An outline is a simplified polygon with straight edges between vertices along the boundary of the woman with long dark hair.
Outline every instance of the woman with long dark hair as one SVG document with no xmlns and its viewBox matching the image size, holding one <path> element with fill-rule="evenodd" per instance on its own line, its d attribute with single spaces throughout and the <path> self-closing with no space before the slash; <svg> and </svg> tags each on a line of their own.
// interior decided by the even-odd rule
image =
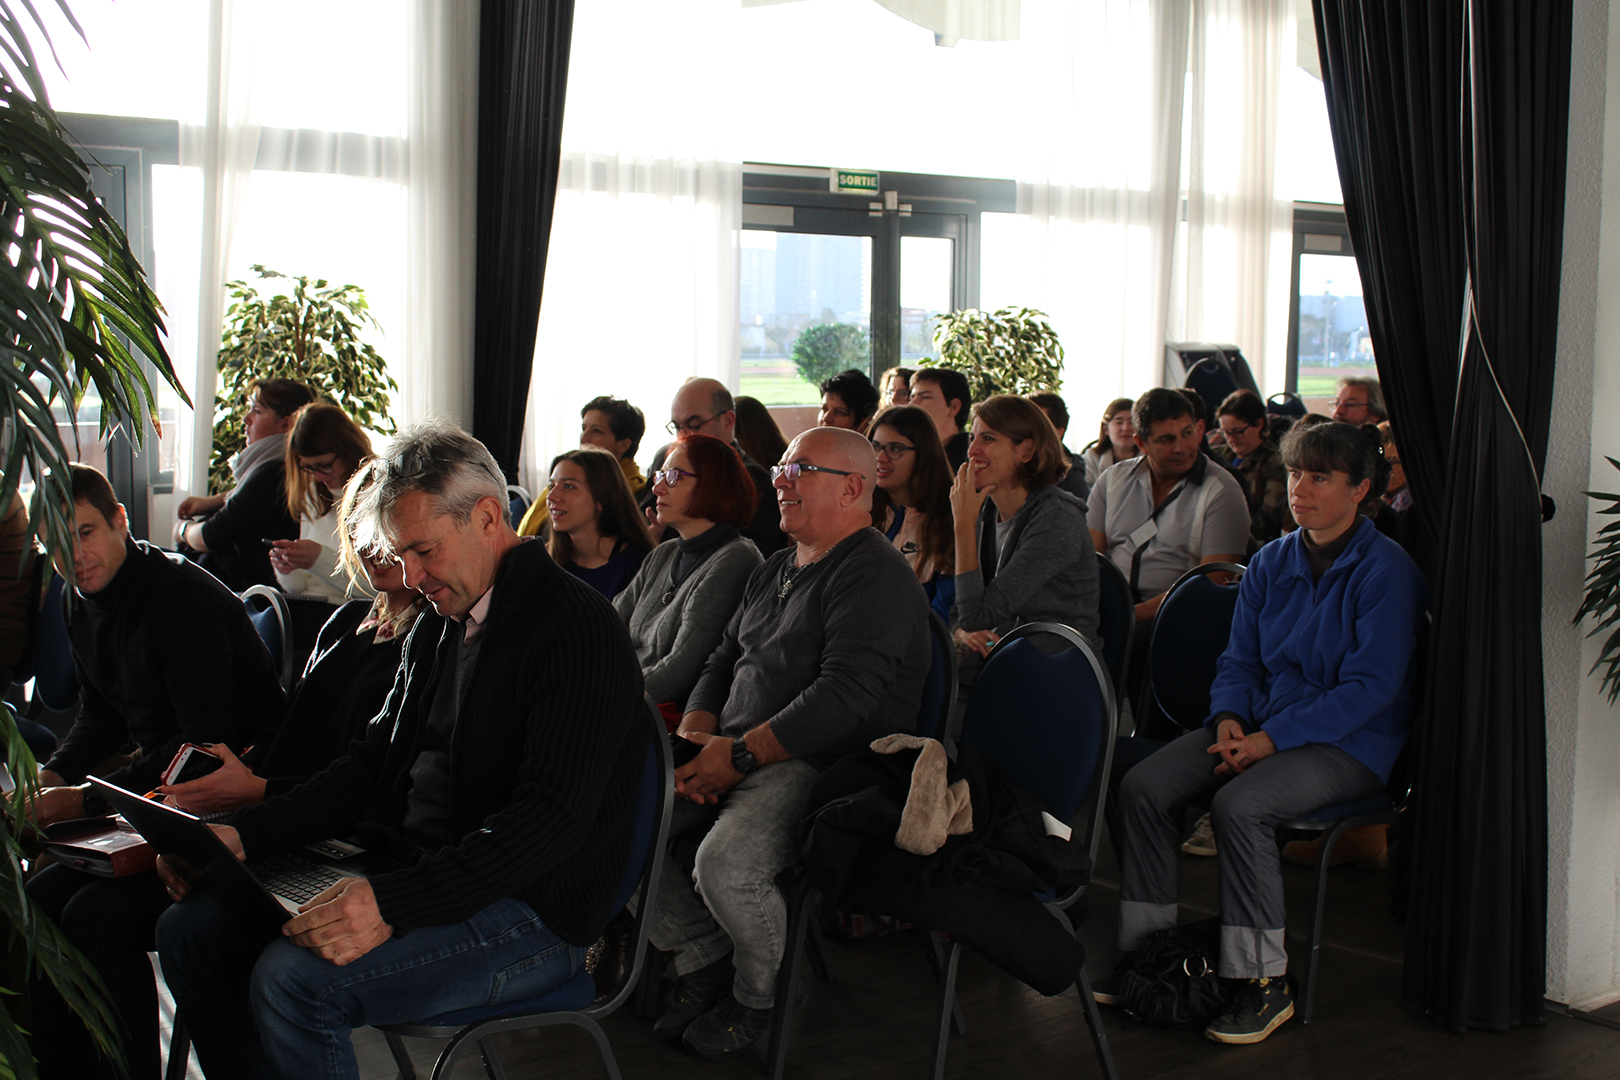
<svg viewBox="0 0 1620 1080">
<path fill-rule="evenodd" d="M 879 412 L 872 422 L 870 438 L 877 456 L 876 483 L 886 505 L 881 524 L 884 532 L 907 559 L 923 585 L 932 607 L 949 626 L 955 594 L 955 538 L 950 499 L 952 474 L 933 420 L 918 407 L 892 406 Z"/>
<path fill-rule="evenodd" d="M 631 581 L 654 543 L 646 521 L 638 509 L 619 463 L 612 453 L 595 446 L 586 446 L 557 455 L 552 461 L 546 503 L 551 532 L 546 548 L 558 564 L 611 600 Z"/>
<path fill-rule="evenodd" d="M 736 418 L 735 439 L 751 459 L 768 467 L 779 461 L 786 450 L 788 442 L 779 425 L 766 406 L 757 399 L 749 396 L 739 396 L 734 399 Z"/>
<path fill-rule="evenodd" d="M 342 540 L 338 520 L 338 502 L 350 478 L 373 456 L 368 434 L 337 405 L 313 402 L 296 411 L 286 441 L 284 455 L 288 511 L 300 524 L 299 540 L 275 540 L 268 553 L 281 591 L 293 595 L 320 596 L 338 602 L 347 596 L 349 583 L 340 567 Z"/>
<path fill-rule="evenodd" d="M 1103 471 L 1117 463 L 1137 456 L 1139 450 L 1134 441 L 1135 431 L 1131 420 L 1134 398 L 1121 397 L 1110 402 L 1102 417 L 1098 439 L 1086 446 L 1081 452 L 1088 489 L 1094 485 Z"/>
</svg>

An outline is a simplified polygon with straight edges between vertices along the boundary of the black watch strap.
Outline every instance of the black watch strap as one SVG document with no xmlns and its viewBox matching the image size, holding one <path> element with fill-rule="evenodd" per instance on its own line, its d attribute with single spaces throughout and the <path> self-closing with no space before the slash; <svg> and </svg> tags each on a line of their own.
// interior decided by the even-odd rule
<svg viewBox="0 0 1620 1080">
<path fill-rule="evenodd" d="M 756 758 L 747 748 L 744 740 L 739 738 L 732 741 L 731 756 L 732 769 L 745 776 L 757 770 L 759 766 Z"/>
<path fill-rule="evenodd" d="M 110 809 L 110 805 L 104 796 L 87 783 L 78 787 L 82 794 L 84 817 L 96 817 L 105 815 Z"/>
</svg>

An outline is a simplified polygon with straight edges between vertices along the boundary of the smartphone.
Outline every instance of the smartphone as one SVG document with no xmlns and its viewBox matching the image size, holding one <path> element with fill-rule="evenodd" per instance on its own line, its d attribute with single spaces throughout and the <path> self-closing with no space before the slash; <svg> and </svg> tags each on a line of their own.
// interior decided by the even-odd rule
<svg viewBox="0 0 1620 1080">
<path fill-rule="evenodd" d="M 699 744 L 691 741 L 676 733 L 670 733 L 672 748 L 673 766 L 679 767 L 691 761 L 698 755 L 702 748 Z"/>
<path fill-rule="evenodd" d="M 222 767 L 223 763 L 219 757 L 203 747 L 188 743 L 183 745 L 162 775 L 162 782 L 166 787 L 189 782 L 205 776 Z"/>
</svg>

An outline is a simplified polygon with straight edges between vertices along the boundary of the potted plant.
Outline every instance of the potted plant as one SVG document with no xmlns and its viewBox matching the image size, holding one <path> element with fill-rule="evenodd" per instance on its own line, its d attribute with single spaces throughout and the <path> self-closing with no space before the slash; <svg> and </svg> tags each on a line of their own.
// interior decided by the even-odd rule
<svg viewBox="0 0 1620 1080">
<path fill-rule="evenodd" d="M 1044 312 L 1032 308 L 1007 306 L 992 313 L 974 309 L 937 315 L 933 341 L 940 358 L 936 366 L 957 370 L 967 378 L 976 401 L 998 393 L 1024 394 L 1040 391 L 1060 390 L 1064 351 Z"/>
<path fill-rule="evenodd" d="M 1606 630 L 1610 631 L 1589 674 L 1604 669 L 1600 684 L 1612 706 L 1620 694 L 1620 626 L 1615 626 L 1620 620 L 1620 518 L 1606 524 L 1600 531 L 1589 557 L 1593 564 L 1585 580 L 1585 595 L 1573 622 L 1579 623 L 1590 616 L 1596 623 L 1587 636 L 1596 636 Z M 1590 498 L 1608 501 L 1608 505 L 1597 512 L 1607 516 L 1620 516 L 1620 493 L 1585 492 Z M 1610 456 L 1608 462 L 1620 470 L 1620 462 Z"/>
<path fill-rule="evenodd" d="M 257 379 L 294 378 L 345 410 L 362 427 L 387 435 L 396 430 L 388 415 L 390 392 L 398 386 L 386 372 L 386 361 L 360 335 L 365 328 L 381 328 L 369 311 L 363 290 L 355 285 L 331 285 L 325 279 L 289 276 L 256 264 L 251 267 L 260 281 L 273 280 L 291 283 L 266 296 L 243 280 L 227 282 L 232 302 L 227 311 L 217 363 L 220 374 L 209 481 L 211 493 L 227 490 L 233 484 L 228 462 L 245 444 L 246 392 Z"/>
<path fill-rule="evenodd" d="M 93 195 L 88 171 L 53 111 L 29 35 L 50 43 L 33 4 L 0 0 L 0 45 L 12 59 L 0 84 L 0 220 L 11 257 L 0 262 L 0 393 L 4 394 L 3 438 L 0 442 L 0 507 L 9 506 L 26 474 L 36 482 L 29 509 L 33 532 L 60 561 L 71 563 L 74 524 L 68 464 L 73 458 L 52 411 L 62 405 L 71 416 L 92 387 L 101 402 L 101 437 L 121 426 L 138 447 L 148 426 L 159 423 L 156 395 L 144 372 L 142 358 L 185 399 L 161 340 L 161 308 L 118 223 Z M 14 979 L 24 971 L 39 972 L 60 990 L 102 1048 L 117 1057 L 115 1030 L 99 978 L 49 920 L 36 911 L 22 886 L 26 803 L 37 790 L 36 766 L 7 709 L 0 709 L 0 737 L 16 787 L 3 801 L 7 818 L 0 830 L 6 857 L 0 861 L 0 903 Z M 19 985 L 0 995 L 0 1077 L 32 1077 L 36 1073 L 31 1052 L 12 1013 Z M 55 0 L 73 28 L 83 34 L 64 0 Z"/>
</svg>

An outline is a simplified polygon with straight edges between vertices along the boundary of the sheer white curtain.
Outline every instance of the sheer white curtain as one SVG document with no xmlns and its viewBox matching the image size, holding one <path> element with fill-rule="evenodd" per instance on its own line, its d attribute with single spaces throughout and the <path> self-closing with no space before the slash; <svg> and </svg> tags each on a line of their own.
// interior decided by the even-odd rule
<svg viewBox="0 0 1620 1080">
<path fill-rule="evenodd" d="M 557 201 L 549 249 L 519 481 L 535 493 L 546 484 L 545 471 L 555 453 L 578 445 L 581 405 L 601 393 L 625 397 L 645 411 L 649 430 L 638 456 L 645 463 L 661 443 L 670 400 L 684 378 L 704 374 L 736 387 L 740 360 L 737 278 L 742 172 L 734 110 L 735 74 L 723 61 L 735 28 L 736 0 L 693 0 L 679 4 L 579 5 L 576 9 Z"/>
</svg>

